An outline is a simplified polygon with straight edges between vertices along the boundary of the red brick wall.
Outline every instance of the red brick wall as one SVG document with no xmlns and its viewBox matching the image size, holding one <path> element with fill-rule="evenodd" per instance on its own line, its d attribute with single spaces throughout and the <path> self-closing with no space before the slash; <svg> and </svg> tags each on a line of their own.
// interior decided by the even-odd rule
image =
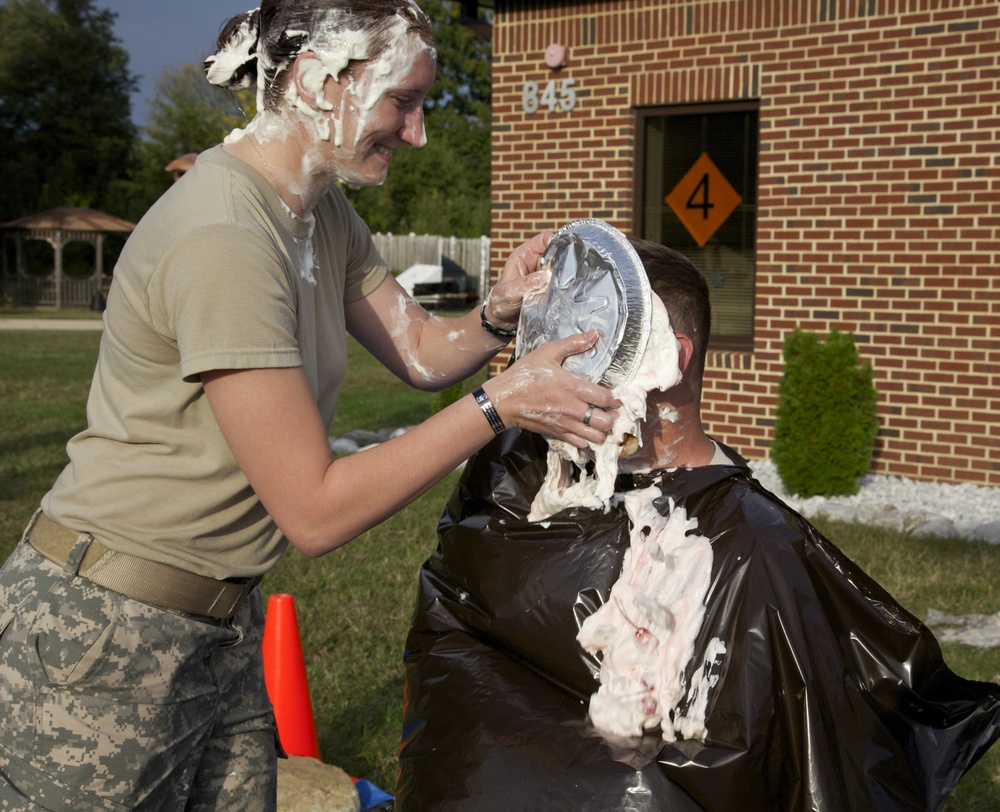
<svg viewBox="0 0 1000 812">
<path fill-rule="evenodd" d="M 784 338 L 796 325 L 825 335 L 833 328 L 854 333 L 862 358 L 874 365 L 881 423 L 874 470 L 917 479 L 1000 485 L 1000 4 L 995 0 L 627 0 L 614 2 L 538 2 L 497 0 L 493 34 L 492 236 L 495 267 L 524 238 L 579 217 L 600 217 L 628 232 L 632 229 L 636 107 L 760 99 L 759 203 L 753 352 L 710 352 L 703 411 L 710 432 L 752 458 L 766 458 L 771 440 Z M 550 79 L 576 79 L 576 109 L 524 113 L 522 87 L 529 78 L 543 85 Z M 557 72 L 545 67 L 543 53 L 552 41 L 568 46 L 568 63 Z"/>
</svg>

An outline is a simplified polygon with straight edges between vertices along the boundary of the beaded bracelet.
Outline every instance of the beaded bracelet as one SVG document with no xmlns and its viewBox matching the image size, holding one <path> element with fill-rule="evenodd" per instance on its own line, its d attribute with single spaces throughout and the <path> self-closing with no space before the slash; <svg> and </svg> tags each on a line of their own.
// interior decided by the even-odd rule
<svg viewBox="0 0 1000 812">
<path fill-rule="evenodd" d="M 489 397 L 485 392 L 482 387 L 479 387 L 472 392 L 473 396 L 489 423 L 495 434 L 503 432 L 506 428 Z"/>
<path fill-rule="evenodd" d="M 490 322 L 486 316 L 486 302 L 484 301 L 480 310 L 482 326 L 482 328 L 492 335 L 499 338 L 510 339 L 516 336 L 516 329 L 510 330 L 499 327 Z"/>
</svg>

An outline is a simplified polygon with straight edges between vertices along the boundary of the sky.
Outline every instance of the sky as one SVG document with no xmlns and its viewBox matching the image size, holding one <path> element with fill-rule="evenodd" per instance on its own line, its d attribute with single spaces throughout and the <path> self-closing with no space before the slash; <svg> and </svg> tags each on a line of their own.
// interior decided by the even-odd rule
<svg viewBox="0 0 1000 812">
<path fill-rule="evenodd" d="M 96 7 L 116 12 L 115 33 L 129 55 L 129 71 L 138 77 L 138 92 L 132 96 L 132 119 L 139 126 L 145 125 L 148 100 L 154 92 L 155 81 L 165 68 L 199 63 L 214 50 L 215 42 L 222 24 L 235 15 L 256 7 L 254 0 L 95 0 Z"/>
</svg>

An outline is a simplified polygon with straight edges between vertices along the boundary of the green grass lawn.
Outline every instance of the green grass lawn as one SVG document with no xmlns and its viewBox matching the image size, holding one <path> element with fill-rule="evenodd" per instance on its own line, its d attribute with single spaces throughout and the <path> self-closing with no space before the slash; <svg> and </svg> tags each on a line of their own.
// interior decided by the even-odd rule
<svg viewBox="0 0 1000 812">
<path fill-rule="evenodd" d="M 402 650 L 415 598 L 418 568 L 436 545 L 435 525 L 458 475 L 453 474 L 401 513 L 340 550 L 318 560 L 309 560 L 292 549 L 264 581 L 265 593 L 294 595 L 323 759 L 391 791 L 394 784 L 396 752 L 400 738 L 403 683 Z M 65 440 L 85 426 L 85 402 L 100 338 L 97 332 L 0 332 L 0 555 L 6 557 L 38 502 L 65 463 Z M 817 520 L 818 527 L 920 618 L 931 605 L 950 614 L 995 613 L 1000 607 L 1000 549 L 986 544 L 917 539 L 891 530 Z M 413 424 L 430 415 L 437 395 L 416 392 L 395 380 L 352 341 L 349 376 L 333 431 Z M 995 747 L 965 776 L 946 808 L 951 811 L 994 812 L 1000 804 L 1000 747 Z M 981 650 L 950 643 L 943 647 L 950 668 L 967 678 L 1000 682 L 1000 650 Z"/>
</svg>

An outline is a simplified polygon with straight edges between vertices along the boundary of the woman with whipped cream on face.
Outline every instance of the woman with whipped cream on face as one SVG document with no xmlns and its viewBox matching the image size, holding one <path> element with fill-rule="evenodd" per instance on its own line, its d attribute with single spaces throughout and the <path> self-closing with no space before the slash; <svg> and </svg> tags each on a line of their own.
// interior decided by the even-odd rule
<svg viewBox="0 0 1000 812">
<path fill-rule="evenodd" d="M 0 725 L 0 805 L 19 808 L 274 809 L 277 748 L 273 713 L 264 688 L 261 645 L 264 611 L 258 583 L 290 543 L 309 556 L 320 556 L 353 539 L 413 500 L 507 426 L 520 426 L 582 447 L 602 440 L 615 420 L 611 393 L 562 369 L 562 360 L 595 344 L 594 332 L 548 343 L 402 436 L 347 458 L 333 460 L 327 436 L 346 369 L 346 332 L 352 335 L 401 379 L 420 389 L 437 390 L 468 377 L 511 340 L 524 293 L 540 283 L 538 264 L 549 235 L 538 235 L 514 250 L 483 306 L 455 320 L 432 317 L 408 296 L 388 272 L 365 226 L 337 184 L 380 185 L 398 148 L 426 143 L 422 106 L 435 78 L 431 22 L 411 0 L 268 0 L 226 24 L 206 68 L 210 82 L 229 88 L 257 85 L 259 113 L 247 128 L 199 156 L 193 168 L 150 209 L 130 238 L 115 270 L 85 430 L 68 442 L 69 463 L 48 493 L 0 575 L 0 700 L 7 711 Z"/>
</svg>

